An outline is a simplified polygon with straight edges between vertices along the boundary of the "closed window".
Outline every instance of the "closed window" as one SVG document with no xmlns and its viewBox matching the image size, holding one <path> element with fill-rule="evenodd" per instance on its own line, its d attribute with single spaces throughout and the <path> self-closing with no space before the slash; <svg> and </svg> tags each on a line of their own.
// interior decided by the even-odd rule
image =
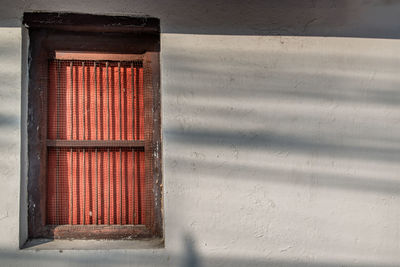
<svg viewBox="0 0 400 267">
<path fill-rule="evenodd" d="M 64 14 L 63 23 L 47 24 L 42 20 L 55 22 L 52 14 L 25 14 L 25 20 L 29 27 L 31 59 L 28 102 L 30 114 L 28 123 L 29 167 L 28 187 L 29 201 L 29 237 L 90 239 L 94 238 L 123 239 L 162 236 L 161 199 L 161 154 L 159 79 L 159 37 L 158 27 L 153 20 L 142 26 L 126 25 L 122 29 L 104 26 L 119 19 L 95 15 L 92 24 L 82 26 L 81 22 L 86 15 Z M 126 17 L 123 23 L 137 24 L 136 19 Z M 105 21 L 99 26 L 99 20 Z M 97 32 L 101 28 L 103 32 Z"/>
</svg>

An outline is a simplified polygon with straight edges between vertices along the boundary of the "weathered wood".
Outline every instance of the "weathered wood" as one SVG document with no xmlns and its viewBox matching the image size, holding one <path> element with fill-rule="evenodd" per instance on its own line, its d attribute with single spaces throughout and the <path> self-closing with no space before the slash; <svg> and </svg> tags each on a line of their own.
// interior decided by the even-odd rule
<svg viewBox="0 0 400 267">
<path fill-rule="evenodd" d="M 153 195 L 154 200 L 153 207 L 154 216 L 153 228 L 153 232 L 156 236 L 163 237 L 163 200 L 162 189 L 163 185 L 162 168 L 162 156 L 161 123 L 161 102 L 160 79 L 160 68 L 159 53 L 149 52 L 148 55 L 151 72 L 151 81 L 153 97 L 153 103 L 152 107 L 153 113 L 153 137 L 152 141 L 153 153 L 152 163 Z"/>
<path fill-rule="evenodd" d="M 117 62 L 126 61 L 139 61 L 143 60 L 143 55 L 131 54 L 109 53 L 95 53 L 75 51 L 55 51 L 54 59 L 61 60 L 75 60 L 108 61 L 119 61 Z"/>
<path fill-rule="evenodd" d="M 68 31 L 104 32 L 135 33 L 135 32 L 140 33 L 146 32 L 155 33 L 160 33 L 159 19 L 151 17 L 118 16 L 95 15 L 91 14 L 82 14 L 62 12 L 29 12 L 24 13 L 23 24 L 30 28 L 54 29 Z"/>
<path fill-rule="evenodd" d="M 81 147 L 104 148 L 109 148 L 114 147 L 118 148 L 122 147 L 129 148 L 144 148 L 145 144 L 145 141 L 139 140 L 83 140 L 47 140 L 47 146 L 50 147 L 64 147 L 68 148 L 72 147 L 76 148 L 77 147 Z"/>
<path fill-rule="evenodd" d="M 49 225 L 45 227 L 43 234 L 48 237 L 56 239 L 126 239 L 147 238 L 153 236 L 150 230 L 144 225 Z"/>
</svg>

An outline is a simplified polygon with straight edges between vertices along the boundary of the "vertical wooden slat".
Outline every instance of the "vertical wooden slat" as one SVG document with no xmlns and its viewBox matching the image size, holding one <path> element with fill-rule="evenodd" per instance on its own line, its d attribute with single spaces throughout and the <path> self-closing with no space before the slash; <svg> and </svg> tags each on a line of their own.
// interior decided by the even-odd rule
<svg viewBox="0 0 400 267">
<path fill-rule="evenodd" d="M 73 151 L 71 147 L 70 152 L 70 223 L 72 226 L 73 222 Z M 70 138 L 72 141 L 73 137 L 73 63 L 71 60 L 70 65 L 70 109 L 71 115 L 70 113 L 71 127 L 71 136 Z"/>
<path fill-rule="evenodd" d="M 136 104 L 135 114 L 136 116 L 136 128 L 135 126 L 137 140 L 138 139 L 140 139 L 140 109 L 139 88 L 139 81 L 140 77 L 139 72 L 139 67 L 135 67 L 135 72 Z M 135 175 L 135 180 L 137 180 L 137 189 L 138 193 L 137 194 L 138 210 L 138 214 L 134 214 L 138 217 L 138 223 L 141 224 L 141 216 L 142 218 L 141 209 L 142 204 L 141 201 L 141 195 L 140 166 L 141 166 L 140 161 L 140 157 L 135 158 L 136 161 L 134 165 L 135 165 L 135 173 L 138 175 Z"/>
<path fill-rule="evenodd" d="M 135 140 L 135 79 L 133 65 L 133 61 L 131 64 L 131 73 L 132 93 L 132 139 Z M 136 174 L 135 170 L 136 166 L 135 161 L 135 150 L 136 149 L 132 148 L 132 165 L 133 163 L 132 170 L 132 205 L 133 213 L 132 224 L 135 224 L 135 186 Z"/>
<path fill-rule="evenodd" d="M 133 61 L 131 64 L 131 73 L 132 97 L 132 140 L 135 140 L 135 79 L 133 65 Z"/>
<path fill-rule="evenodd" d="M 135 76 L 136 94 L 136 108 L 135 112 L 136 116 L 136 131 L 137 139 L 140 139 L 140 111 L 139 86 L 139 67 L 135 68 Z"/>
<path fill-rule="evenodd" d="M 85 117 L 86 113 L 85 100 L 85 68 L 85 64 L 83 60 L 82 65 L 82 87 L 83 93 L 82 91 L 83 103 L 83 110 L 82 108 L 83 116 L 83 140 L 85 140 Z"/>
<path fill-rule="evenodd" d="M 119 95 L 119 126 L 120 140 L 122 140 L 122 102 L 121 98 L 122 94 L 121 89 L 121 79 L 120 62 L 118 62 L 118 75 Z M 119 159 L 120 177 L 119 181 L 120 183 L 120 224 L 122 224 L 122 151 L 120 147 L 119 152 Z"/>
<path fill-rule="evenodd" d="M 59 97 L 60 85 L 60 79 L 59 75 L 60 67 L 60 63 L 58 60 L 56 63 L 56 92 L 56 139 L 59 139 L 59 111 L 60 101 Z M 57 148 L 56 151 L 56 178 L 55 207 L 56 224 L 58 225 L 59 223 L 59 194 L 58 189 L 59 191 L 59 148 Z"/>
<path fill-rule="evenodd" d="M 120 66 L 120 62 L 118 62 L 118 78 L 119 96 L 119 131 L 120 135 L 119 139 L 122 140 L 122 104 L 121 93 L 122 95 L 121 88 L 121 75 Z"/>
<path fill-rule="evenodd" d="M 110 140 L 110 108 L 109 91 L 109 79 L 108 70 L 109 64 L 110 63 L 106 62 L 106 77 L 107 97 L 107 108 L 108 120 L 107 124 L 108 132 L 108 140 Z M 111 204 L 110 189 L 111 185 L 110 176 L 110 150 L 109 148 L 107 149 L 108 155 L 108 224 L 111 224 L 111 219 L 110 214 Z"/>
<path fill-rule="evenodd" d="M 86 181 L 85 176 L 86 172 L 85 159 L 85 148 L 83 148 L 83 215 L 83 223 L 85 226 L 85 222 L 86 216 L 85 218 L 86 199 Z M 85 140 L 85 113 L 86 115 L 85 108 L 85 64 L 86 63 L 82 62 L 82 84 L 83 94 L 82 92 L 83 98 L 83 140 Z"/>
<path fill-rule="evenodd" d="M 98 167 L 97 151 L 97 147 L 95 150 L 95 224 L 98 224 L 98 171 Z M 97 69 L 96 62 L 94 62 L 94 77 L 95 97 L 95 139 L 98 140 L 98 128 L 97 103 Z"/>
<path fill-rule="evenodd" d="M 109 75 L 108 70 L 109 64 L 110 63 L 106 62 L 106 78 L 107 96 L 107 120 L 108 140 L 110 140 L 110 104 L 109 95 L 110 91 L 109 86 Z"/>
<path fill-rule="evenodd" d="M 110 150 L 109 148 L 107 149 L 108 155 L 108 224 L 111 224 L 111 218 L 110 213 L 111 207 L 110 186 L 111 188 L 110 173 Z"/>
</svg>

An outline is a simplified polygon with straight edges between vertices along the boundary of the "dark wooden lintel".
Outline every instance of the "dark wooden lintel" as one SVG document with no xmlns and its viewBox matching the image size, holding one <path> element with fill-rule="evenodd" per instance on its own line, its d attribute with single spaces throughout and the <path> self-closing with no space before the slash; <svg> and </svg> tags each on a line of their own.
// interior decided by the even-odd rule
<svg viewBox="0 0 400 267">
<path fill-rule="evenodd" d="M 152 17 L 140 16 L 142 17 L 130 16 L 111 16 L 103 15 L 85 14 L 61 12 L 25 12 L 23 19 L 23 24 L 30 28 L 43 28 L 70 31 L 104 32 L 139 32 L 158 33 L 160 32 L 159 19 Z"/>
</svg>

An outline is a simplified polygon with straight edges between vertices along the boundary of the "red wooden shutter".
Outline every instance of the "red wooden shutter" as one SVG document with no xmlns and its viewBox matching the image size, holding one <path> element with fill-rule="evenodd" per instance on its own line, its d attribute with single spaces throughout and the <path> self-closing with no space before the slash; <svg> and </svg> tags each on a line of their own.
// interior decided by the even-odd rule
<svg viewBox="0 0 400 267">
<path fill-rule="evenodd" d="M 46 223 L 50 225 L 131 224 L 145 224 L 145 161 L 143 149 L 133 145 L 127 141 L 144 140 L 143 64 L 139 61 L 50 60 L 49 65 L 47 139 L 56 145 L 48 147 L 47 172 Z M 81 141 L 95 141 L 86 143 Z"/>
</svg>

